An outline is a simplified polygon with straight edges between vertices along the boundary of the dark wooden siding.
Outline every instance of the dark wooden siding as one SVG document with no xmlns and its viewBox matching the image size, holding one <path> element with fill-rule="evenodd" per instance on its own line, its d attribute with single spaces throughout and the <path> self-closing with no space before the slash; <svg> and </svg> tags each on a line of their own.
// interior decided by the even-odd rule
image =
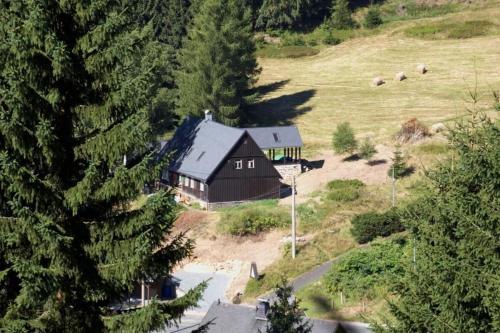
<svg viewBox="0 0 500 333">
<path fill-rule="evenodd" d="M 179 175 L 175 173 L 170 173 L 170 183 L 171 185 L 180 189 L 184 192 L 202 200 L 207 201 L 207 196 L 208 186 L 204 183 L 204 191 L 200 191 L 200 181 L 190 178 L 186 176 Z M 186 185 L 185 179 L 188 178 L 188 184 Z M 180 180 L 182 176 L 182 181 Z"/>
<path fill-rule="evenodd" d="M 238 143 L 228 157 L 221 165 L 209 181 L 208 192 L 209 202 L 219 202 L 238 201 L 255 200 L 271 198 L 279 198 L 280 186 L 280 175 L 255 142 L 250 136 L 244 135 Z M 237 161 L 241 161 L 242 166 L 241 170 L 236 168 Z M 249 168 L 248 161 L 253 161 L 255 168 Z"/>
</svg>

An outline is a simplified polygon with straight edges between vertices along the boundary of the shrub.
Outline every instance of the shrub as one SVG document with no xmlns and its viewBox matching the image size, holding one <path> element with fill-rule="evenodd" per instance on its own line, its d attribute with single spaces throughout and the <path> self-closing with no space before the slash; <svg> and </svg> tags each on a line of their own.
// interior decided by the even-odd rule
<svg viewBox="0 0 500 333">
<path fill-rule="evenodd" d="M 349 188 L 353 188 L 358 189 L 363 187 L 364 183 L 361 181 L 357 179 L 349 179 L 345 180 L 341 179 L 331 181 L 327 184 L 327 188 L 330 190 L 335 190 Z"/>
<path fill-rule="evenodd" d="M 384 213 L 379 213 L 371 212 L 357 215 L 352 219 L 351 224 L 352 224 L 351 233 L 359 244 L 363 244 L 371 241 L 377 237 L 386 237 L 394 233 L 403 231 L 404 227 L 401 221 L 399 213 L 396 209 L 391 209 Z"/>
<path fill-rule="evenodd" d="M 351 155 L 357 147 L 357 141 L 354 134 L 353 130 L 348 122 L 345 122 L 337 125 L 335 132 L 333 134 L 333 150 L 338 154 L 350 153 Z"/>
<path fill-rule="evenodd" d="M 369 29 L 372 29 L 377 27 L 383 23 L 379 9 L 375 7 L 370 7 L 364 19 L 364 26 Z"/>
<path fill-rule="evenodd" d="M 374 145 L 369 138 L 365 138 L 361 145 L 360 145 L 358 154 L 362 159 L 369 160 L 374 156 L 377 152 Z"/>
<path fill-rule="evenodd" d="M 383 295 L 377 295 L 377 291 L 390 289 L 393 280 L 402 276 L 403 272 L 403 268 L 402 261 L 404 257 L 407 246 L 405 241 L 386 241 L 373 244 L 371 248 L 357 249 L 354 250 L 332 266 L 331 270 L 322 279 L 327 291 L 332 295 L 342 291 L 346 297 L 353 299 L 367 297 L 372 299 Z"/>
<path fill-rule="evenodd" d="M 500 91 L 493 91 L 492 93 L 493 99 L 494 101 L 493 106 L 495 110 L 500 111 Z"/>
<path fill-rule="evenodd" d="M 333 35 L 330 31 L 323 39 L 323 43 L 327 45 L 336 45 L 341 43 L 341 40 Z"/>
<path fill-rule="evenodd" d="M 419 121 L 415 117 L 406 122 L 401 125 L 401 129 L 396 135 L 396 139 L 402 143 L 420 140 L 429 135 L 429 131 L 428 127 Z"/>
<path fill-rule="evenodd" d="M 283 208 L 277 206 L 277 204 L 257 203 L 258 204 L 243 205 L 245 206 L 228 208 L 221 210 L 221 218 L 217 227 L 220 232 L 238 236 L 253 235 L 276 228 L 284 227 L 290 223 L 290 218 L 288 212 Z"/>
<path fill-rule="evenodd" d="M 360 197 L 360 190 L 364 185 L 362 182 L 356 179 L 351 180 L 335 180 L 328 183 L 327 187 L 329 191 L 327 195 L 327 199 L 334 201 L 345 202 L 353 201 Z"/>
<path fill-rule="evenodd" d="M 282 42 L 282 46 L 302 46 L 306 45 L 306 43 L 303 37 L 299 35 L 295 34 L 287 34 L 283 37 Z"/>
</svg>

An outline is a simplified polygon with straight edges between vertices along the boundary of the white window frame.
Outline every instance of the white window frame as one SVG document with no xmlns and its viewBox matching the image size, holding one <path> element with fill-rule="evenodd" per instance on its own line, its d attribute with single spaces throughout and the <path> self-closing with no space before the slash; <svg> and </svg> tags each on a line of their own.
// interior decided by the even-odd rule
<svg viewBox="0 0 500 333">
<path fill-rule="evenodd" d="M 193 190 L 195 187 L 195 180 L 194 179 L 190 179 L 190 186 Z"/>
<path fill-rule="evenodd" d="M 235 167 L 237 170 L 241 170 L 243 167 L 243 161 L 241 160 L 236 160 L 235 163 Z"/>
<path fill-rule="evenodd" d="M 204 187 L 204 183 L 200 182 L 200 192 L 204 192 L 205 191 Z"/>
<path fill-rule="evenodd" d="M 255 167 L 255 161 L 253 158 L 252 160 L 248 160 L 247 163 L 247 167 L 250 169 L 254 169 Z"/>
<path fill-rule="evenodd" d="M 190 183 L 189 178 L 190 177 L 185 177 L 184 180 L 184 185 L 185 187 L 189 187 L 189 181 Z"/>
</svg>

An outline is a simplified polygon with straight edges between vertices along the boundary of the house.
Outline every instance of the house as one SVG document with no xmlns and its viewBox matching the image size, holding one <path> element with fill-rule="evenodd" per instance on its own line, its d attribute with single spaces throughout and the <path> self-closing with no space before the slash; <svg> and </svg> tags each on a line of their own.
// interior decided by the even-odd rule
<svg viewBox="0 0 500 333">
<path fill-rule="evenodd" d="M 200 326 L 206 325 L 207 328 L 206 333 L 226 333 L 230 332 L 247 333 L 251 333 L 266 332 L 267 320 L 266 315 L 269 308 L 269 304 L 261 301 L 257 307 L 245 305 L 239 305 L 220 302 L 214 302 L 202 320 Z M 361 333 L 368 332 L 362 330 L 358 331 L 354 330 L 350 331 L 346 331 L 337 321 L 310 319 L 312 327 L 311 333 L 330 333 L 357 332 Z"/>
<path fill-rule="evenodd" d="M 280 198 L 281 179 L 286 179 L 301 172 L 301 154 L 302 140 L 296 127 L 290 126 L 251 128 L 237 128 L 226 126 L 215 121 L 210 113 L 206 111 L 205 118 L 187 118 L 177 130 L 171 140 L 161 145 L 160 156 L 169 155 L 171 162 L 161 175 L 161 181 L 176 189 L 180 200 L 199 202 L 203 207 L 212 208 L 228 204 L 263 199 Z"/>
</svg>

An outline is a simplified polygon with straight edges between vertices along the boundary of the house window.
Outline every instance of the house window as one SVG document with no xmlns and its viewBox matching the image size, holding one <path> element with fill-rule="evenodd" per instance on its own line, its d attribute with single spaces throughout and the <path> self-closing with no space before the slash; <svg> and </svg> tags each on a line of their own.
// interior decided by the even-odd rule
<svg viewBox="0 0 500 333">
<path fill-rule="evenodd" d="M 279 144 L 280 140 L 279 136 L 277 132 L 273 132 L 273 134 L 272 132 L 274 140 L 277 144 L 278 142 Z"/>
<path fill-rule="evenodd" d="M 255 162 L 253 158 L 252 160 L 248 160 L 247 166 L 250 170 L 251 169 L 255 168 Z"/>
<path fill-rule="evenodd" d="M 190 178 L 186 177 L 184 179 L 184 186 L 188 187 L 189 185 L 189 179 Z"/>
<path fill-rule="evenodd" d="M 194 179 L 190 179 L 190 187 L 194 189 L 195 187 L 195 180 Z"/>
<path fill-rule="evenodd" d="M 204 185 L 201 181 L 200 183 L 200 191 L 203 192 L 204 192 Z"/>
<path fill-rule="evenodd" d="M 237 169 L 242 169 L 242 160 L 237 160 L 235 163 L 236 170 Z"/>
</svg>

